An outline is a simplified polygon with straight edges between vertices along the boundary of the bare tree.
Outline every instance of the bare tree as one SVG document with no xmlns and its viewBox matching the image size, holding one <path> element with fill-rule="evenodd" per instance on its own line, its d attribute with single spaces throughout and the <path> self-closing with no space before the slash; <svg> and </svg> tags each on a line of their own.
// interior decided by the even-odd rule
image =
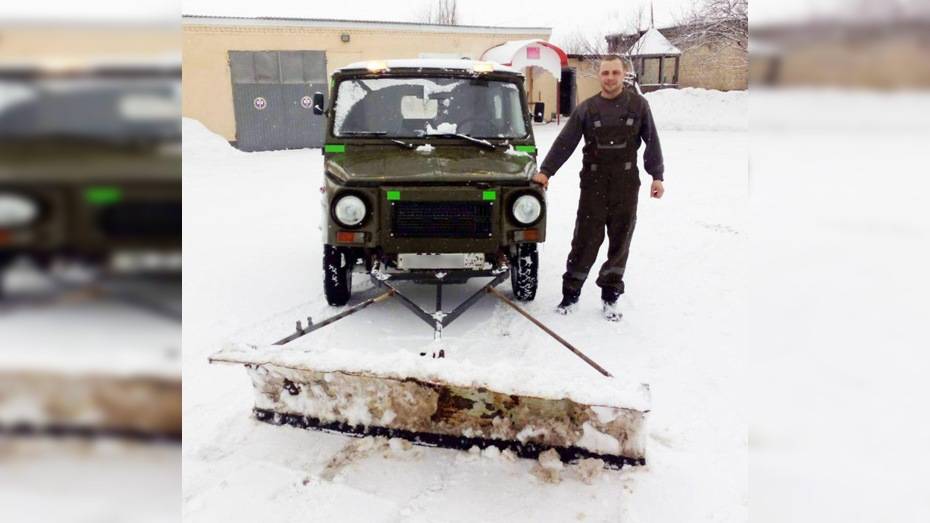
<svg viewBox="0 0 930 523">
<path fill-rule="evenodd" d="M 748 66 L 748 49 L 749 35 L 748 12 L 748 0 L 695 0 L 695 2 L 679 21 L 679 30 L 672 42 L 682 50 L 705 46 L 713 52 L 695 55 L 708 66 L 730 69 L 745 70 Z"/>
<path fill-rule="evenodd" d="M 459 20 L 457 10 L 457 4 L 456 0 L 429 0 L 423 7 L 417 16 L 418 21 L 427 23 L 445 25 L 458 25 Z"/>
<path fill-rule="evenodd" d="M 600 63 L 600 57 L 608 53 L 627 54 L 629 44 L 635 42 L 638 38 L 648 27 L 649 22 L 645 4 L 639 4 L 635 7 L 622 10 L 617 9 L 610 11 L 606 16 L 607 22 L 604 30 L 578 29 L 568 35 L 563 42 L 562 47 L 567 53 L 583 55 L 592 58 L 584 69 L 579 72 L 585 76 L 597 77 Z M 612 48 L 608 41 L 608 35 L 636 35 L 619 48 Z"/>
<path fill-rule="evenodd" d="M 577 29 L 567 36 L 561 46 L 564 51 L 569 54 L 592 55 L 599 55 L 607 53 L 606 35 L 599 32 L 588 31 L 580 29 Z"/>
<path fill-rule="evenodd" d="M 633 9 L 628 12 L 626 19 L 624 30 L 624 34 L 640 34 L 644 32 L 650 27 L 652 22 L 651 18 L 647 18 L 646 7 L 645 3 L 640 3 Z"/>
<path fill-rule="evenodd" d="M 685 29 L 677 39 L 678 43 L 686 47 L 721 44 L 734 46 L 744 50 L 748 49 L 749 30 L 748 23 L 748 0 L 698 0 L 678 24 Z"/>
<path fill-rule="evenodd" d="M 561 45 L 562 49 L 568 54 L 580 55 L 582 58 L 576 71 L 576 74 L 586 77 L 594 78 L 598 77 L 599 60 L 600 56 L 607 53 L 606 34 L 596 31 L 577 29 L 564 39 Z"/>
<path fill-rule="evenodd" d="M 633 42 L 627 49 L 618 49 L 617 51 L 623 54 L 629 60 L 631 56 L 638 54 L 642 41 L 640 37 L 648 30 L 652 23 L 651 17 L 647 19 L 646 8 L 645 4 L 640 3 L 635 9 L 631 11 L 627 19 L 625 30 L 623 34 L 630 35 L 635 35 Z"/>
</svg>

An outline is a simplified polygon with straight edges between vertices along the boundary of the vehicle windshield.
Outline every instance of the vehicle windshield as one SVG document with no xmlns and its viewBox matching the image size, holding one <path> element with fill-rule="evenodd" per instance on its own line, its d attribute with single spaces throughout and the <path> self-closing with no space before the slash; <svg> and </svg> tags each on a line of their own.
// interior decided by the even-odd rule
<svg viewBox="0 0 930 523">
<path fill-rule="evenodd" d="M 476 78 L 421 78 L 388 78 L 343 80 L 339 85 L 336 96 L 333 133 L 337 136 L 358 136 L 367 134 L 390 137 L 408 138 L 457 133 L 479 138 L 494 139 L 518 138 L 526 136 L 527 132 L 519 89 L 516 83 Z"/>
<path fill-rule="evenodd" d="M 0 138 L 35 139 L 50 137 L 74 137 L 112 142 L 145 141 L 179 141 L 181 136 L 180 119 L 180 83 L 177 78 L 97 78 L 89 77 L 22 80 L 2 78 L 0 74 Z"/>
</svg>

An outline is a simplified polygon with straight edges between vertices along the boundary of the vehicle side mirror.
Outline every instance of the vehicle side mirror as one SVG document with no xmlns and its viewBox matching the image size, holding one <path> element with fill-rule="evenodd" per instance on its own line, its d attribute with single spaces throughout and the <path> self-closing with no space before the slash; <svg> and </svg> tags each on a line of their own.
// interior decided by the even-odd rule
<svg viewBox="0 0 930 523">
<path fill-rule="evenodd" d="M 317 92 L 313 94 L 313 113 L 316 115 L 320 115 L 324 114 L 324 97 L 323 93 Z"/>
</svg>

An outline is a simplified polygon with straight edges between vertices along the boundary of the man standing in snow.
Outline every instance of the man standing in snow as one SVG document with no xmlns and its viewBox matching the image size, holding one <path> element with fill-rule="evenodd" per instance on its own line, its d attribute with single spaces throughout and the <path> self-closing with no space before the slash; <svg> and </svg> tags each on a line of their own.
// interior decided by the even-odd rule
<svg viewBox="0 0 930 523">
<path fill-rule="evenodd" d="M 584 136 L 583 166 L 580 176 L 580 197 L 571 249 L 563 278 L 563 298 L 555 311 L 566 315 L 575 308 L 583 285 L 594 262 L 604 238 L 606 229 L 609 242 L 607 259 L 600 269 L 596 284 L 600 287 L 605 318 L 617 322 L 622 315 L 617 308 L 617 300 L 624 291 L 623 278 L 636 219 L 636 212 L 640 182 L 637 164 L 637 152 L 641 143 L 645 141 L 644 168 L 653 178 L 650 194 L 653 198 L 661 198 L 664 192 L 663 181 L 664 164 L 658 136 L 649 106 L 645 98 L 629 87 L 624 86 L 625 70 L 623 61 L 618 55 L 609 55 L 602 60 L 599 69 L 601 92 L 579 104 L 574 110 L 533 179 L 547 188 L 549 180 L 573 153 L 580 140 Z"/>
</svg>

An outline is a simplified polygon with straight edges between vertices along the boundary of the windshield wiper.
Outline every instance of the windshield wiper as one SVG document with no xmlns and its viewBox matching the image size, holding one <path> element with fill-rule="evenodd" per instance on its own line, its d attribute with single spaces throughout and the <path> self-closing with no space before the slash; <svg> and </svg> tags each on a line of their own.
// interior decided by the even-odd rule
<svg viewBox="0 0 930 523">
<path fill-rule="evenodd" d="M 401 146 L 407 149 L 414 149 L 415 147 L 416 146 L 411 143 L 405 142 L 401 140 L 397 139 L 390 139 L 391 142 Z"/>
<path fill-rule="evenodd" d="M 482 139 L 473 137 L 469 135 L 461 133 L 452 133 L 446 132 L 444 133 L 427 134 L 426 138 L 433 136 L 451 137 L 455 137 L 467 140 L 468 141 L 491 149 L 496 150 L 497 146 L 489 141 Z"/>
</svg>

